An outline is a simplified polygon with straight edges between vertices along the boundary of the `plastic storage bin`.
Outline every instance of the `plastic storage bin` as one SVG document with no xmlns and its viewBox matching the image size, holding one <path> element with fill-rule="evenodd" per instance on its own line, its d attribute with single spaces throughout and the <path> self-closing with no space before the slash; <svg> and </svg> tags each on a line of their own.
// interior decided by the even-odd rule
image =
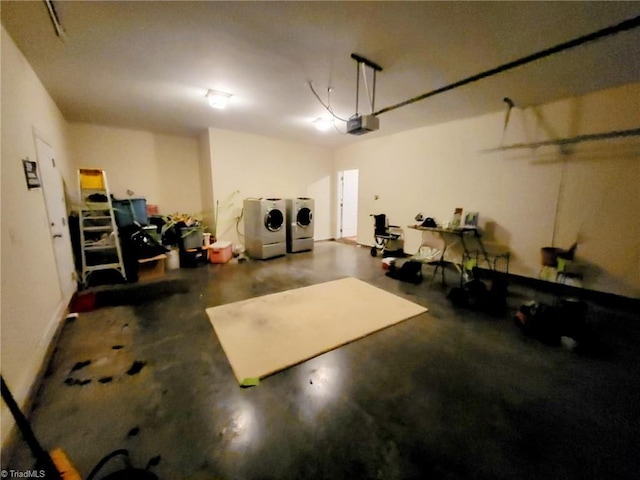
<svg viewBox="0 0 640 480">
<path fill-rule="evenodd" d="M 232 255 L 232 246 L 230 241 L 217 241 L 209 246 L 209 259 L 210 263 L 218 264 L 227 262 L 231 259 Z"/>
<path fill-rule="evenodd" d="M 203 228 L 199 227 L 188 227 L 180 229 L 180 244 L 182 249 L 185 250 L 194 249 L 203 247 L 204 239 L 204 232 Z"/>
<path fill-rule="evenodd" d="M 130 198 L 132 199 L 120 200 L 114 200 L 112 202 L 116 220 L 118 227 L 125 227 L 134 224 L 134 221 L 142 225 L 148 225 L 149 222 L 147 213 L 146 200 L 145 198 Z"/>
</svg>

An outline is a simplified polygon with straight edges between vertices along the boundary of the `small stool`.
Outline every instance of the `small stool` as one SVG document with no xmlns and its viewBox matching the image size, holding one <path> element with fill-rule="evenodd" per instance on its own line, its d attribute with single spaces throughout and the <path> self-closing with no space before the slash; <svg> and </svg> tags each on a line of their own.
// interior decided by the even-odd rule
<svg viewBox="0 0 640 480">
<path fill-rule="evenodd" d="M 562 258 L 558 258 L 556 281 L 558 283 L 564 284 L 568 284 L 568 282 L 574 286 L 582 286 L 583 275 L 579 272 L 573 271 L 568 271 L 568 267 L 570 267 L 572 263 L 571 261 Z"/>
<path fill-rule="evenodd" d="M 551 281 L 557 281 L 558 277 L 558 272 L 556 266 L 547 265 L 543 265 L 539 273 L 538 278 L 542 280 Z"/>
</svg>

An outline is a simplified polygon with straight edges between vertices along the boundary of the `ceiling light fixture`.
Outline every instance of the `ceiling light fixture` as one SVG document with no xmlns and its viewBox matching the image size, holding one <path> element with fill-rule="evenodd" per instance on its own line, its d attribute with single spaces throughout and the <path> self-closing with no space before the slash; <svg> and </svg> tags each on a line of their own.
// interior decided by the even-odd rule
<svg viewBox="0 0 640 480">
<path fill-rule="evenodd" d="M 212 108 L 220 109 L 224 109 L 228 105 L 230 98 L 232 94 L 214 90 L 209 90 L 206 96 L 208 100 L 209 104 Z"/>
<path fill-rule="evenodd" d="M 322 131 L 326 131 L 330 129 L 333 123 L 333 121 L 332 120 L 327 118 L 319 117 L 313 121 L 314 126 L 317 130 Z"/>
</svg>

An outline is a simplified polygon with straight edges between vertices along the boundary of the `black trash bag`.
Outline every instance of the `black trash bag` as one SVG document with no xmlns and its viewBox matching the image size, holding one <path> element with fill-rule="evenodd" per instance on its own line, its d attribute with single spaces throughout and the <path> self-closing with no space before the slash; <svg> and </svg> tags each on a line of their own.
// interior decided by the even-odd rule
<svg viewBox="0 0 640 480">
<path fill-rule="evenodd" d="M 487 302 L 488 292 L 487 288 L 484 282 L 478 279 L 473 279 L 465 284 L 465 289 L 468 293 L 468 307 L 476 309 L 484 309 Z"/>
<path fill-rule="evenodd" d="M 422 273 L 421 269 L 422 265 L 420 262 L 411 261 L 407 261 L 399 268 L 392 266 L 389 272 L 385 274 L 390 277 L 395 279 L 412 283 L 417 284 L 421 283 L 423 279 Z"/>
<path fill-rule="evenodd" d="M 151 258 L 169 252 L 169 249 L 161 245 L 140 226 L 135 224 L 120 228 L 120 234 L 123 244 L 123 248 L 137 260 Z"/>
<path fill-rule="evenodd" d="M 552 306 L 532 301 L 530 301 L 520 306 L 514 317 L 514 324 L 527 336 L 535 338 L 544 344 L 554 346 L 559 346 L 561 342 L 561 336 L 559 326 L 557 321 L 557 313 Z"/>
<path fill-rule="evenodd" d="M 500 315 L 504 314 L 507 308 L 507 304 L 508 284 L 506 275 L 494 272 L 489 284 L 485 305 L 485 309 L 489 314 L 496 315 Z"/>
<path fill-rule="evenodd" d="M 186 224 L 183 222 L 177 222 L 169 228 L 164 229 L 162 236 L 162 243 L 165 245 L 179 245 L 181 241 L 181 229 L 186 228 Z"/>
<path fill-rule="evenodd" d="M 570 298 L 563 298 L 558 301 L 558 308 L 562 316 L 562 334 L 578 340 L 585 332 L 586 328 L 586 318 L 587 306 L 585 302 Z"/>
<path fill-rule="evenodd" d="M 577 342 L 578 346 L 585 347 L 592 338 L 585 322 L 586 303 L 566 300 L 560 300 L 557 305 L 551 305 L 530 301 L 520 306 L 514 317 L 514 323 L 524 334 L 535 338 L 545 345 L 556 346 L 561 345 L 561 337 L 571 338 Z"/>
<path fill-rule="evenodd" d="M 507 305 L 507 276 L 494 271 L 486 284 L 478 278 L 478 269 L 474 268 L 472 274 L 472 278 L 462 286 L 451 289 L 447 297 L 456 307 L 460 307 L 483 311 L 494 316 L 499 316 L 505 313 Z"/>
<path fill-rule="evenodd" d="M 468 292 L 462 287 L 453 287 L 447 295 L 447 299 L 451 301 L 455 307 L 468 307 Z"/>
<path fill-rule="evenodd" d="M 450 290 L 447 297 L 455 306 L 476 309 L 484 309 L 487 304 L 489 294 L 485 283 L 477 279 L 473 279 L 465 283 L 463 287 L 456 287 Z"/>
</svg>

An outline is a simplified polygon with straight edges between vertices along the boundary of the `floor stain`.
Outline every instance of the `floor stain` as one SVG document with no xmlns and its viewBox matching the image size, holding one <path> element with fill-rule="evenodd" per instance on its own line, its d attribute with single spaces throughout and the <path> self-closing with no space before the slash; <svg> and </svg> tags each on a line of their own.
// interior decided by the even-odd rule
<svg viewBox="0 0 640 480">
<path fill-rule="evenodd" d="M 87 360 L 83 361 L 80 361 L 75 364 L 71 370 L 70 373 L 80 370 L 91 364 L 91 360 Z"/>
<path fill-rule="evenodd" d="M 146 362 L 142 361 L 134 361 L 130 368 L 126 373 L 131 376 L 134 375 L 138 374 L 146 364 Z"/>
<path fill-rule="evenodd" d="M 63 382 L 67 385 L 70 386 L 84 386 L 89 384 L 93 380 L 89 379 L 82 380 L 78 379 L 68 378 Z"/>
</svg>

